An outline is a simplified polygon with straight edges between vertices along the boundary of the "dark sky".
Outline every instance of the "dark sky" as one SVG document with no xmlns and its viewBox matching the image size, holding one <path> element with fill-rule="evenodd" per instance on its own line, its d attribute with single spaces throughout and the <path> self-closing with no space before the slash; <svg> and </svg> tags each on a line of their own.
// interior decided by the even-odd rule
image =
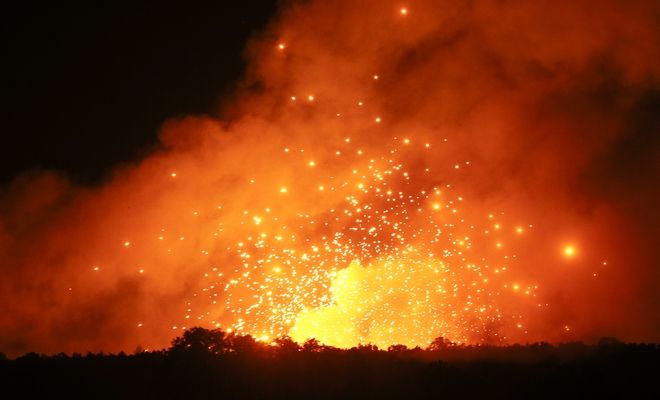
<svg viewBox="0 0 660 400">
<path fill-rule="evenodd" d="M 169 117 L 190 113 L 213 113 L 220 97 L 229 91 L 243 71 L 244 63 L 241 53 L 251 33 L 261 28 L 275 12 L 276 1 L 250 0 L 230 3 L 220 1 L 202 5 L 181 1 L 177 6 L 139 3 L 128 7 L 90 2 L 83 5 L 63 5 L 59 2 L 44 6 L 27 5 L 3 11 L 3 87 L 2 130 L 3 144 L 0 148 L 0 182 L 5 183 L 22 170 L 35 168 L 66 171 L 73 180 L 83 183 L 94 183 L 115 164 L 138 157 L 155 145 L 157 128 Z"/>
</svg>

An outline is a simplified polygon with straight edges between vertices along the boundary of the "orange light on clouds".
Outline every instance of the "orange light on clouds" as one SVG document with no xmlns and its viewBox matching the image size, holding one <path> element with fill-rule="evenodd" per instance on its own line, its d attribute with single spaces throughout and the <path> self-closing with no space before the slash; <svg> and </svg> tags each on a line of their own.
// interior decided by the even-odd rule
<svg viewBox="0 0 660 400">
<path fill-rule="evenodd" d="M 41 173 L 12 188 L 0 214 L 0 248 L 5 266 L 3 304 L 18 329 L 24 320 L 41 329 L 16 333 L 18 339 L 46 352 L 94 348 L 131 350 L 137 340 L 152 348 L 167 346 L 172 325 L 177 331 L 192 324 L 273 339 L 287 334 L 301 341 L 313 337 L 323 344 L 350 347 L 369 342 L 385 349 L 392 344 L 424 347 L 437 337 L 468 344 L 560 340 L 566 323 L 577 336 L 606 326 L 622 336 L 643 339 L 644 332 L 655 333 L 649 287 L 654 270 L 642 235 L 655 232 L 634 230 L 646 222 L 603 198 L 593 185 L 620 178 L 583 170 L 628 134 L 620 128 L 631 121 L 630 108 L 648 76 L 660 76 L 660 68 L 648 53 L 657 24 L 642 11 L 597 13 L 598 24 L 583 24 L 584 5 L 565 2 L 558 13 L 536 4 L 512 4 L 507 12 L 489 2 L 457 12 L 439 2 L 414 3 L 402 0 L 378 14 L 383 2 L 371 0 L 371 7 L 339 7 L 333 2 L 319 2 L 282 13 L 265 34 L 250 41 L 247 75 L 223 101 L 217 117 L 198 115 L 168 118 L 157 136 L 163 146 L 114 172 L 97 185 L 80 187 L 57 174 Z M 632 88 L 625 101 L 591 107 L 593 90 L 584 90 L 584 78 L 600 71 L 585 60 L 598 59 L 606 50 Z M 104 298 L 117 286 L 119 295 L 94 305 L 109 318 L 107 326 L 132 329 L 139 321 L 155 333 L 143 338 L 98 334 L 104 331 L 70 316 L 88 310 L 88 299 Z M 93 329 L 64 341 L 47 333 L 59 330 L 63 321 L 74 321 L 70 331 Z M 541 78 L 531 65 L 579 65 Z M 26 271 L 39 273 L 35 292 L 23 290 Z M 649 301 L 632 320 L 623 302 Z M 458 45 L 446 46 L 455 41 L 454 25 L 467 27 Z M 616 295 L 639 284 L 639 297 Z M 580 45 L 556 51 L 557 44 L 572 40 Z M 121 282 L 130 282 L 137 290 L 121 290 Z M 43 298 L 63 307 L 41 307 Z M 529 24 L 541 16 L 550 24 Z M 575 99 L 590 107 L 570 107 Z M 559 23 L 565 30 L 547 29 Z"/>
</svg>

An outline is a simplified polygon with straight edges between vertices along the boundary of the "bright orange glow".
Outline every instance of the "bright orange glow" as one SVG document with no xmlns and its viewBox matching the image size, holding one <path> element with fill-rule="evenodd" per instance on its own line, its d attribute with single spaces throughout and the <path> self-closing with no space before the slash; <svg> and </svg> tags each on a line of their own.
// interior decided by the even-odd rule
<svg viewBox="0 0 660 400">
<path fill-rule="evenodd" d="M 425 148 L 413 148 L 409 139 L 393 139 L 383 144 L 393 149 L 386 153 L 371 146 L 367 158 L 360 157 L 361 152 L 349 137 L 341 137 L 329 148 L 345 148 L 347 152 L 333 151 L 342 160 L 309 170 L 310 179 L 297 183 L 315 189 L 316 196 L 304 191 L 316 209 L 323 203 L 327 207 L 312 214 L 304 208 L 293 208 L 287 217 L 287 208 L 270 206 L 274 199 L 264 196 L 268 218 L 247 209 L 238 213 L 243 239 L 225 247 L 240 259 L 233 277 L 220 277 L 202 291 L 222 294 L 224 309 L 228 311 L 222 324 L 236 331 L 276 337 L 288 334 L 300 342 L 313 337 L 324 343 L 344 347 L 370 342 L 383 347 L 396 342 L 411 346 L 428 344 L 439 332 L 455 341 L 472 342 L 486 324 L 502 323 L 512 329 L 516 327 L 495 304 L 494 300 L 515 303 L 524 300 L 509 298 L 497 288 L 513 276 L 503 263 L 509 256 L 503 245 L 508 236 L 503 231 L 495 246 L 499 251 L 493 254 L 482 246 L 489 241 L 475 230 L 475 224 L 482 227 L 493 226 L 487 217 L 465 219 L 458 207 L 470 209 L 470 202 L 461 194 L 455 193 L 452 185 L 434 186 L 432 177 L 421 175 L 403 158 L 392 157 L 406 147 L 417 157 L 435 157 Z M 291 145 L 281 156 L 295 155 L 309 166 L 321 166 L 308 160 L 309 150 Z M 438 212 L 446 201 L 452 212 L 445 215 Z M 490 257 L 501 266 L 493 271 L 488 265 Z M 536 296 L 536 286 L 523 292 L 530 297 Z M 214 298 L 211 309 L 221 306 Z M 282 186 L 279 193 L 289 193 L 287 187 Z M 524 317 L 518 312 L 516 322 Z M 297 194 L 290 200 L 300 201 Z M 321 226 L 320 234 L 312 233 Z M 520 291 L 517 283 L 512 291 Z M 436 201 L 441 194 L 444 202 Z M 213 270 L 204 277 L 215 275 Z"/>
<path fill-rule="evenodd" d="M 576 256 L 577 251 L 574 245 L 570 244 L 564 246 L 562 251 L 564 256 L 567 258 L 572 258 Z"/>
<path fill-rule="evenodd" d="M 567 323 L 577 341 L 599 334 L 658 339 L 654 287 L 651 246 L 656 228 L 640 229 L 656 198 L 628 192 L 635 184 L 620 179 L 635 168 L 615 170 L 619 158 L 609 159 L 640 125 L 635 116 L 647 114 L 656 100 L 649 85 L 659 79 L 656 14 L 636 2 L 592 8 L 588 2 L 561 2 L 554 8 L 531 2 L 478 2 L 467 8 L 462 2 L 423 0 L 404 2 L 363 1 L 353 8 L 328 1 L 296 2 L 249 42 L 246 76 L 210 115 L 174 116 L 163 123 L 154 152 L 117 168 L 96 185 L 80 186 L 56 172 L 29 172 L 0 190 L 0 252 L 4 278 L 0 281 L 3 309 L 0 346 L 19 342 L 43 352 L 133 350 L 137 344 L 159 349 L 184 327 L 212 326 L 269 340 L 288 334 L 301 341 L 313 336 L 323 343 L 347 347 L 369 342 L 384 347 L 397 343 L 425 346 L 438 336 L 460 343 L 503 343 L 565 340 Z M 60 342 L 64 325 L 82 333 Z M 102 315 L 101 326 L 90 327 L 88 315 Z M 638 180 L 652 183 L 650 171 Z"/>
</svg>

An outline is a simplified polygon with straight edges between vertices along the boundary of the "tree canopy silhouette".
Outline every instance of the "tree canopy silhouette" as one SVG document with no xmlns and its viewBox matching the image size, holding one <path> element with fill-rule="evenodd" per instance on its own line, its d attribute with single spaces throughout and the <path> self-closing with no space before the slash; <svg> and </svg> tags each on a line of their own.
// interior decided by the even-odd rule
<svg viewBox="0 0 660 400">
<path fill-rule="evenodd" d="M 186 351 L 196 353 L 208 353 L 217 355 L 225 353 L 227 350 L 227 344 L 225 340 L 226 336 L 225 332 L 219 329 L 214 329 L 210 330 L 200 327 L 194 327 L 185 331 L 182 336 L 173 339 L 171 348 L 170 349 L 171 352 L 177 352 Z"/>
<path fill-rule="evenodd" d="M 138 351 L 133 355 L 94 353 L 68 355 L 64 353 L 47 356 L 32 352 L 13 360 L 0 357 L 0 383 L 7 393 L 19 393 L 26 398 L 50 397 L 111 398 L 210 398 L 214 397 L 243 399 L 376 398 L 383 400 L 394 398 L 566 398 L 567 392 L 578 398 L 608 397 L 631 398 L 644 391 L 644 398 L 660 398 L 660 390 L 656 377 L 660 363 L 660 347 L 655 344 L 628 344 L 608 337 L 593 345 L 575 342 L 555 346 L 547 343 L 505 346 L 456 345 L 440 336 L 425 350 L 393 344 L 386 351 L 368 343 L 346 350 L 323 345 L 313 338 L 301 345 L 286 336 L 267 344 L 245 335 L 195 327 L 175 338 L 167 351 Z"/>
</svg>

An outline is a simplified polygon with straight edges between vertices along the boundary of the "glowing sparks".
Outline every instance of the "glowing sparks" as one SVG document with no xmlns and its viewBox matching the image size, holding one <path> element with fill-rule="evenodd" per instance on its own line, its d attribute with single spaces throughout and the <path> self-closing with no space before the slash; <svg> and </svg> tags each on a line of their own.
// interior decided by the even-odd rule
<svg viewBox="0 0 660 400">
<path fill-rule="evenodd" d="M 146 316 L 143 308 L 156 301 L 129 303 L 121 316 L 132 329 L 139 322 L 151 327 L 214 326 L 267 341 L 288 334 L 300 341 L 313 337 L 324 343 L 347 347 L 361 344 L 424 346 L 439 335 L 455 342 L 484 343 L 525 339 L 527 329 L 539 339 L 552 321 L 555 335 L 580 315 L 560 316 L 565 307 L 560 291 L 587 297 L 626 263 L 622 253 L 595 254 L 600 247 L 593 239 L 611 234 L 595 227 L 609 220 L 610 211 L 574 218 L 582 211 L 582 196 L 573 200 L 559 184 L 594 158 L 580 149 L 568 153 L 574 158 L 551 157 L 573 139 L 570 114 L 561 107 L 549 107 L 538 131 L 523 106 L 541 107 L 555 81 L 569 89 L 557 92 L 561 100 L 579 88 L 560 76 L 529 86 L 522 81 L 536 75 L 515 62 L 537 37 L 498 47 L 502 25 L 498 21 L 482 35 L 459 35 L 459 45 L 446 46 L 464 22 L 451 9 L 404 2 L 357 9 L 361 15 L 346 14 L 351 8 L 318 13 L 324 22 L 312 30 L 314 19 L 298 18 L 297 12 L 282 15 L 282 21 L 297 20 L 289 26 L 274 24 L 249 47 L 248 55 L 257 58 L 222 108 L 223 121 L 212 117 L 175 118 L 164 126 L 157 155 L 120 169 L 99 195 L 80 190 L 82 209 L 60 207 L 60 195 L 35 200 L 35 207 L 55 210 L 64 228 L 84 222 L 82 230 L 47 228 L 48 240 L 77 254 L 49 254 L 43 264 L 62 258 L 63 271 L 77 271 L 106 294 L 125 282 L 152 290 L 148 293 L 172 299 L 177 315 Z M 66 277 L 56 289 L 79 304 L 92 297 L 83 291 L 81 279 Z M 503 65 L 501 74 L 482 59 L 484 54 Z M 521 84 L 503 85 L 499 79 L 520 75 Z M 485 52 L 480 47 L 487 33 L 496 33 Z M 337 29 L 370 37 L 356 41 Z M 550 307 L 542 297 L 562 299 L 562 304 Z M 541 49 L 533 54 L 556 57 L 556 52 Z M 26 223 L 32 226 L 32 207 L 28 201 Z M 550 319 L 539 314 L 547 307 L 553 308 Z M 594 286 L 576 286 L 581 276 Z M 552 58 L 548 65 L 573 64 Z M 478 7 L 479 16 L 496 17 Z M 559 141 L 547 140 L 557 130 Z M 324 37 L 333 31 L 340 40 Z M 11 220 L 5 230 L 14 235 Z M 189 290 L 179 303 L 181 290 Z M 176 288 L 177 296 L 165 296 Z M 611 257 L 611 267 L 602 260 Z"/>
<path fill-rule="evenodd" d="M 416 151 L 409 138 L 395 139 L 391 142 L 395 147 L 391 152 L 363 157 L 361 148 L 333 152 L 348 164 L 344 172 L 331 163 L 320 164 L 305 157 L 305 149 L 285 148 L 282 157 L 300 156 L 317 182 L 310 189 L 319 196 L 337 196 L 331 208 L 311 211 L 299 208 L 291 218 L 273 206 L 262 208 L 269 218 L 246 209 L 241 210 L 243 237 L 225 248 L 236 255 L 235 272 L 225 275 L 214 268 L 203 275 L 209 285 L 201 292 L 209 295 L 211 310 L 195 317 L 191 308 L 186 309 L 184 320 L 220 313 L 224 316 L 222 325 L 238 332 L 273 338 L 289 334 L 300 342 L 313 336 L 323 343 L 346 347 L 360 343 L 425 345 L 439 335 L 461 342 L 476 341 L 488 324 L 504 324 L 515 330 L 521 317 L 518 313 L 514 324 L 496 303 L 507 295 L 498 289 L 511 277 L 506 264 L 490 269 L 488 257 L 490 251 L 482 249 L 490 229 L 499 234 L 494 247 L 499 250 L 490 254 L 498 263 L 515 258 L 504 250 L 506 232 L 491 214 L 482 221 L 467 221 L 460 208 L 470 206 L 463 196 L 452 193 L 453 185 L 446 183 L 441 191 L 430 175 L 416 175 L 414 167 L 395 157 L 403 147 L 396 149 L 396 143 Z M 525 294 L 517 300 L 536 296 L 537 286 L 522 286 L 516 282 L 508 293 Z M 351 138 L 343 136 L 335 146 L 353 146 Z M 279 186 L 279 194 L 289 193 L 287 186 Z M 419 155 L 431 155 L 424 145 Z M 419 190 L 409 186 L 414 179 Z"/>
</svg>

